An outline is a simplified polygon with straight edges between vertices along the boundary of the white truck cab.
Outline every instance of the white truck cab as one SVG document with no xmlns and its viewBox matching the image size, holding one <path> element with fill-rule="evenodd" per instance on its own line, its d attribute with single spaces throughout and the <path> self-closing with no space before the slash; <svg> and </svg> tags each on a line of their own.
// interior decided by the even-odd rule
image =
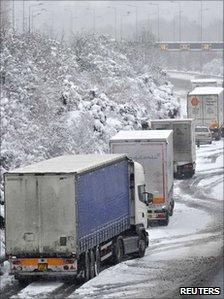
<svg viewBox="0 0 224 299">
<path fill-rule="evenodd" d="M 144 225 L 145 229 L 147 228 L 147 201 L 150 201 L 151 194 L 146 192 L 146 187 L 144 170 L 142 165 L 136 162 L 134 162 L 135 182 L 135 203 L 134 207 L 135 221 L 135 225 L 137 225 L 141 223 Z"/>
</svg>

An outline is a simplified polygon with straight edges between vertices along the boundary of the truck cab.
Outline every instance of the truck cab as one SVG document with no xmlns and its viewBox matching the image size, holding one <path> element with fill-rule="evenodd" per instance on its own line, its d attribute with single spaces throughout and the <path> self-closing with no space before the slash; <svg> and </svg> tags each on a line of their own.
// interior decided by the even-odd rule
<svg viewBox="0 0 224 299">
<path fill-rule="evenodd" d="M 145 229 L 147 228 L 147 207 L 152 201 L 153 195 L 150 193 L 146 192 L 145 176 L 144 171 L 142 165 L 136 162 L 134 162 L 134 166 L 135 180 L 134 185 L 135 183 L 134 193 L 135 191 L 135 198 L 134 211 L 135 219 L 134 224 L 138 226 L 141 222 L 143 224 Z"/>
</svg>

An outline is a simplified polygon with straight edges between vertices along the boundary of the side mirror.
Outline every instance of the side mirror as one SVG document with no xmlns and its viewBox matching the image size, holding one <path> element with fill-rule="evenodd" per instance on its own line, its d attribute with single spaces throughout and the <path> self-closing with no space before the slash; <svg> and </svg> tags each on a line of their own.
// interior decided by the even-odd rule
<svg viewBox="0 0 224 299">
<path fill-rule="evenodd" d="M 153 194 L 148 192 L 144 192 L 143 194 L 143 198 L 145 203 L 147 206 L 151 203 L 152 203 L 153 199 Z"/>
</svg>

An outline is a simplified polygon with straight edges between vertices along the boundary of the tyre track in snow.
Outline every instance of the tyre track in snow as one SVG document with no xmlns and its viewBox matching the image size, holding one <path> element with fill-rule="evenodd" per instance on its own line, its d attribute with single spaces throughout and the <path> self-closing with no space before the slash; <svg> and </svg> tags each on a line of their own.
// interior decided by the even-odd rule
<svg viewBox="0 0 224 299">
<path fill-rule="evenodd" d="M 16 295 L 26 287 L 30 284 L 29 283 L 21 285 L 16 281 L 16 282 L 9 286 L 7 286 L 2 289 L 1 288 L 1 293 L 0 298 L 3 299 L 8 299 L 15 295 Z"/>
<path fill-rule="evenodd" d="M 144 260 L 134 260 L 128 261 L 128 272 L 135 268 L 146 270 L 137 274 L 142 277 L 140 281 L 132 282 L 123 282 L 108 284 L 97 285 L 93 293 L 89 293 L 84 295 L 80 294 L 73 294 L 72 298 L 105 298 L 120 298 L 124 296 L 126 298 L 173 298 L 178 297 L 178 286 L 187 285 L 185 286 L 194 285 L 203 286 L 203 284 L 208 278 L 215 274 L 222 259 L 222 254 L 221 250 L 216 256 L 199 256 L 173 260 L 150 262 L 144 265 Z M 182 194 L 182 198 L 177 198 L 178 194 L 175 195 L 177 201 L 195 209 L 203 210 L 212 216 L 212 224 L 199 231 L 193 233 L 174 236 L 164 238 L 151 243 L 146 255 L 149 259 L 154 253 L 159 254 L 165 252 L 170 252 L 183 249 L 188 250 L 190 255 L 192 249 L 200 252 L 200 248 L 206 247 L 207 244 L 215 244 L 219 242 L 222 237 L 222 202 L 204 193 L 202 188 L 197 185 L 203 180 L 214 178 L 213 186 L 220 183 L 220 177 L 223 173 L 221 167 L 217 168 L 213 167 L 212 174 L 207 170 L 203 170 L 197 173 L 193 178 L 188 180 L 175 181 Z M 209 156 L 211 163 L 215 163 L 216 160 L 221 153 L 219 152 Z M 191 236 L 193 239 L 184 240 Z M 214 155 L 218 157 L 213 158 Z"/>
<path fill-rule="evenodd" d="M 65 282 L 62 287 L 51 293 L 51 298 L 53 299 L 57 299 L 66 298 L 82 285 L 84 283 Z"/>
<path fill-rule="evenodd" d="M 148 270 L 147 273 L 147 279 L 144 278 L 145 273 L 142 274 L 142 280 L 131 284 L 128 282 L 108 285 L 104 285 L 99 289 L 101 298 L 119 298 L 119 294 L 125 293 L 125 298 L 178 298 L 178 290 L 175 286 L 179 285 L 184 286 L 195 285 L 202 286 L 205 281 L 210 277 L 215 274 L 222 259 L 221 254 L 215 257 L 202 257 L 186 258 L 182 260 L 163 261 L 151 262 L 145 265 L 142 260 L 129 260 L 128 266 L 132 269 L 136 267 Z M 213 186 L 220 183 L 220 176 L 223 174 L 222 167 L 217 168 L 213 167 L 209 169 L 198 171 L 192 179 L 176 181 L 175 184 L 180 193 L 176 192 L 175 197 L 176 201 L 184 204 L 187 206 L 202 210 L 212 215 L 214 221 L 211 226 L 197 232 L 188 234 L 183 234 L 169 237 L 165 237 L 161 240 L 155 240 L 147 251 L 148 257 L 155 252 L 159 254 L 165 251 L 170 251 L 183 248 L 189 248 L 189 250 L 195 246 L 202 246 L 210 242 L 218 242 L 222 235 L 223 230 L 222 223 L 222 213 L 223 209 L 222 202 L 202 192 L 204 187 L 198 187 L 199 183 L 203 180 L 214 178 L 214 182 L 207 186 Z M 52 292 L 48 298 L 66 298 L 79 288 L 82 284 L 68 283 L 66 282 L 59 288 Z M 4 298 L 8 298 L 19 293 L 22 289 L 29 285 L 21 286 L 16 281 L 13 285 L 4 289 Z M 209 158 L 213 164 L 218 157 L 216 152 L 214 155 L 210 155 L 204 158 Z M 94 294 L 88 294 L 88 298 L 98 298 L 99 293 Z M 86 297 L 78 294 L 72 298 L 81 298 Z M 191 240 L 185 240 L 183 239 L 192 236 L 196 236 Z M 145 291 L 142 289 L 148 283 Z M 206 233 L 211 235 L 206 237 Z"/>
</svg>

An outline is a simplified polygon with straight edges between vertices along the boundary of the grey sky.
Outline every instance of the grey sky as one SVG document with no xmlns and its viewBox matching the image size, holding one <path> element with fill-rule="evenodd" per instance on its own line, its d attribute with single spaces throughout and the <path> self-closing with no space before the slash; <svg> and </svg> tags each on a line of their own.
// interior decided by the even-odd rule
<svg viewBox="0 0 224 299">
<path fill-rule="evenodd" d="M 184 22 L 186 17 L 200 27 L 201 19 L 201 1 L 59 1 L 42 1 L 25 1 L 25 20 L 26 26 L 28 26 L 29 6 L 30 8 L 30 18 L 33 22 L 35 28 L 42 29 L 47 26 L 52 27 L 56 31 L 60 31 L 64 30 L 67 34 L 73 27 L 73 31 L 93 31 L 102 32 L 106 27 L 113 34 L 115 30 L 115 7 L 116 9 L 116 26 L 117 31 L 122 30 L 122 26 L 127 28 L 130 25 L 131 31 L 135 30 L 136 16 L 136 6 L 137 8 L 137 19 L 139 23 L 139 31 L 141 26 L 151 26 L 151 29 L 156 35 L 159 11 L 160 22 L 164 19 L 171 21 L 175 18 L 171 30 L 179 31 L 179 21 L 181 16 L 181 24 L 184 32 Z M 203 28 L 216 20 L 223 20 L 223 1 L 204 1 L 202 3 L 202 14 Z M 14 4 L 15 10 L 15 27 L 22 29 L 23 5 L 23 0 L 17 1 L 15 0 Z M 42 3 L 41 6 L 37 4 Z"/>
</svg>

